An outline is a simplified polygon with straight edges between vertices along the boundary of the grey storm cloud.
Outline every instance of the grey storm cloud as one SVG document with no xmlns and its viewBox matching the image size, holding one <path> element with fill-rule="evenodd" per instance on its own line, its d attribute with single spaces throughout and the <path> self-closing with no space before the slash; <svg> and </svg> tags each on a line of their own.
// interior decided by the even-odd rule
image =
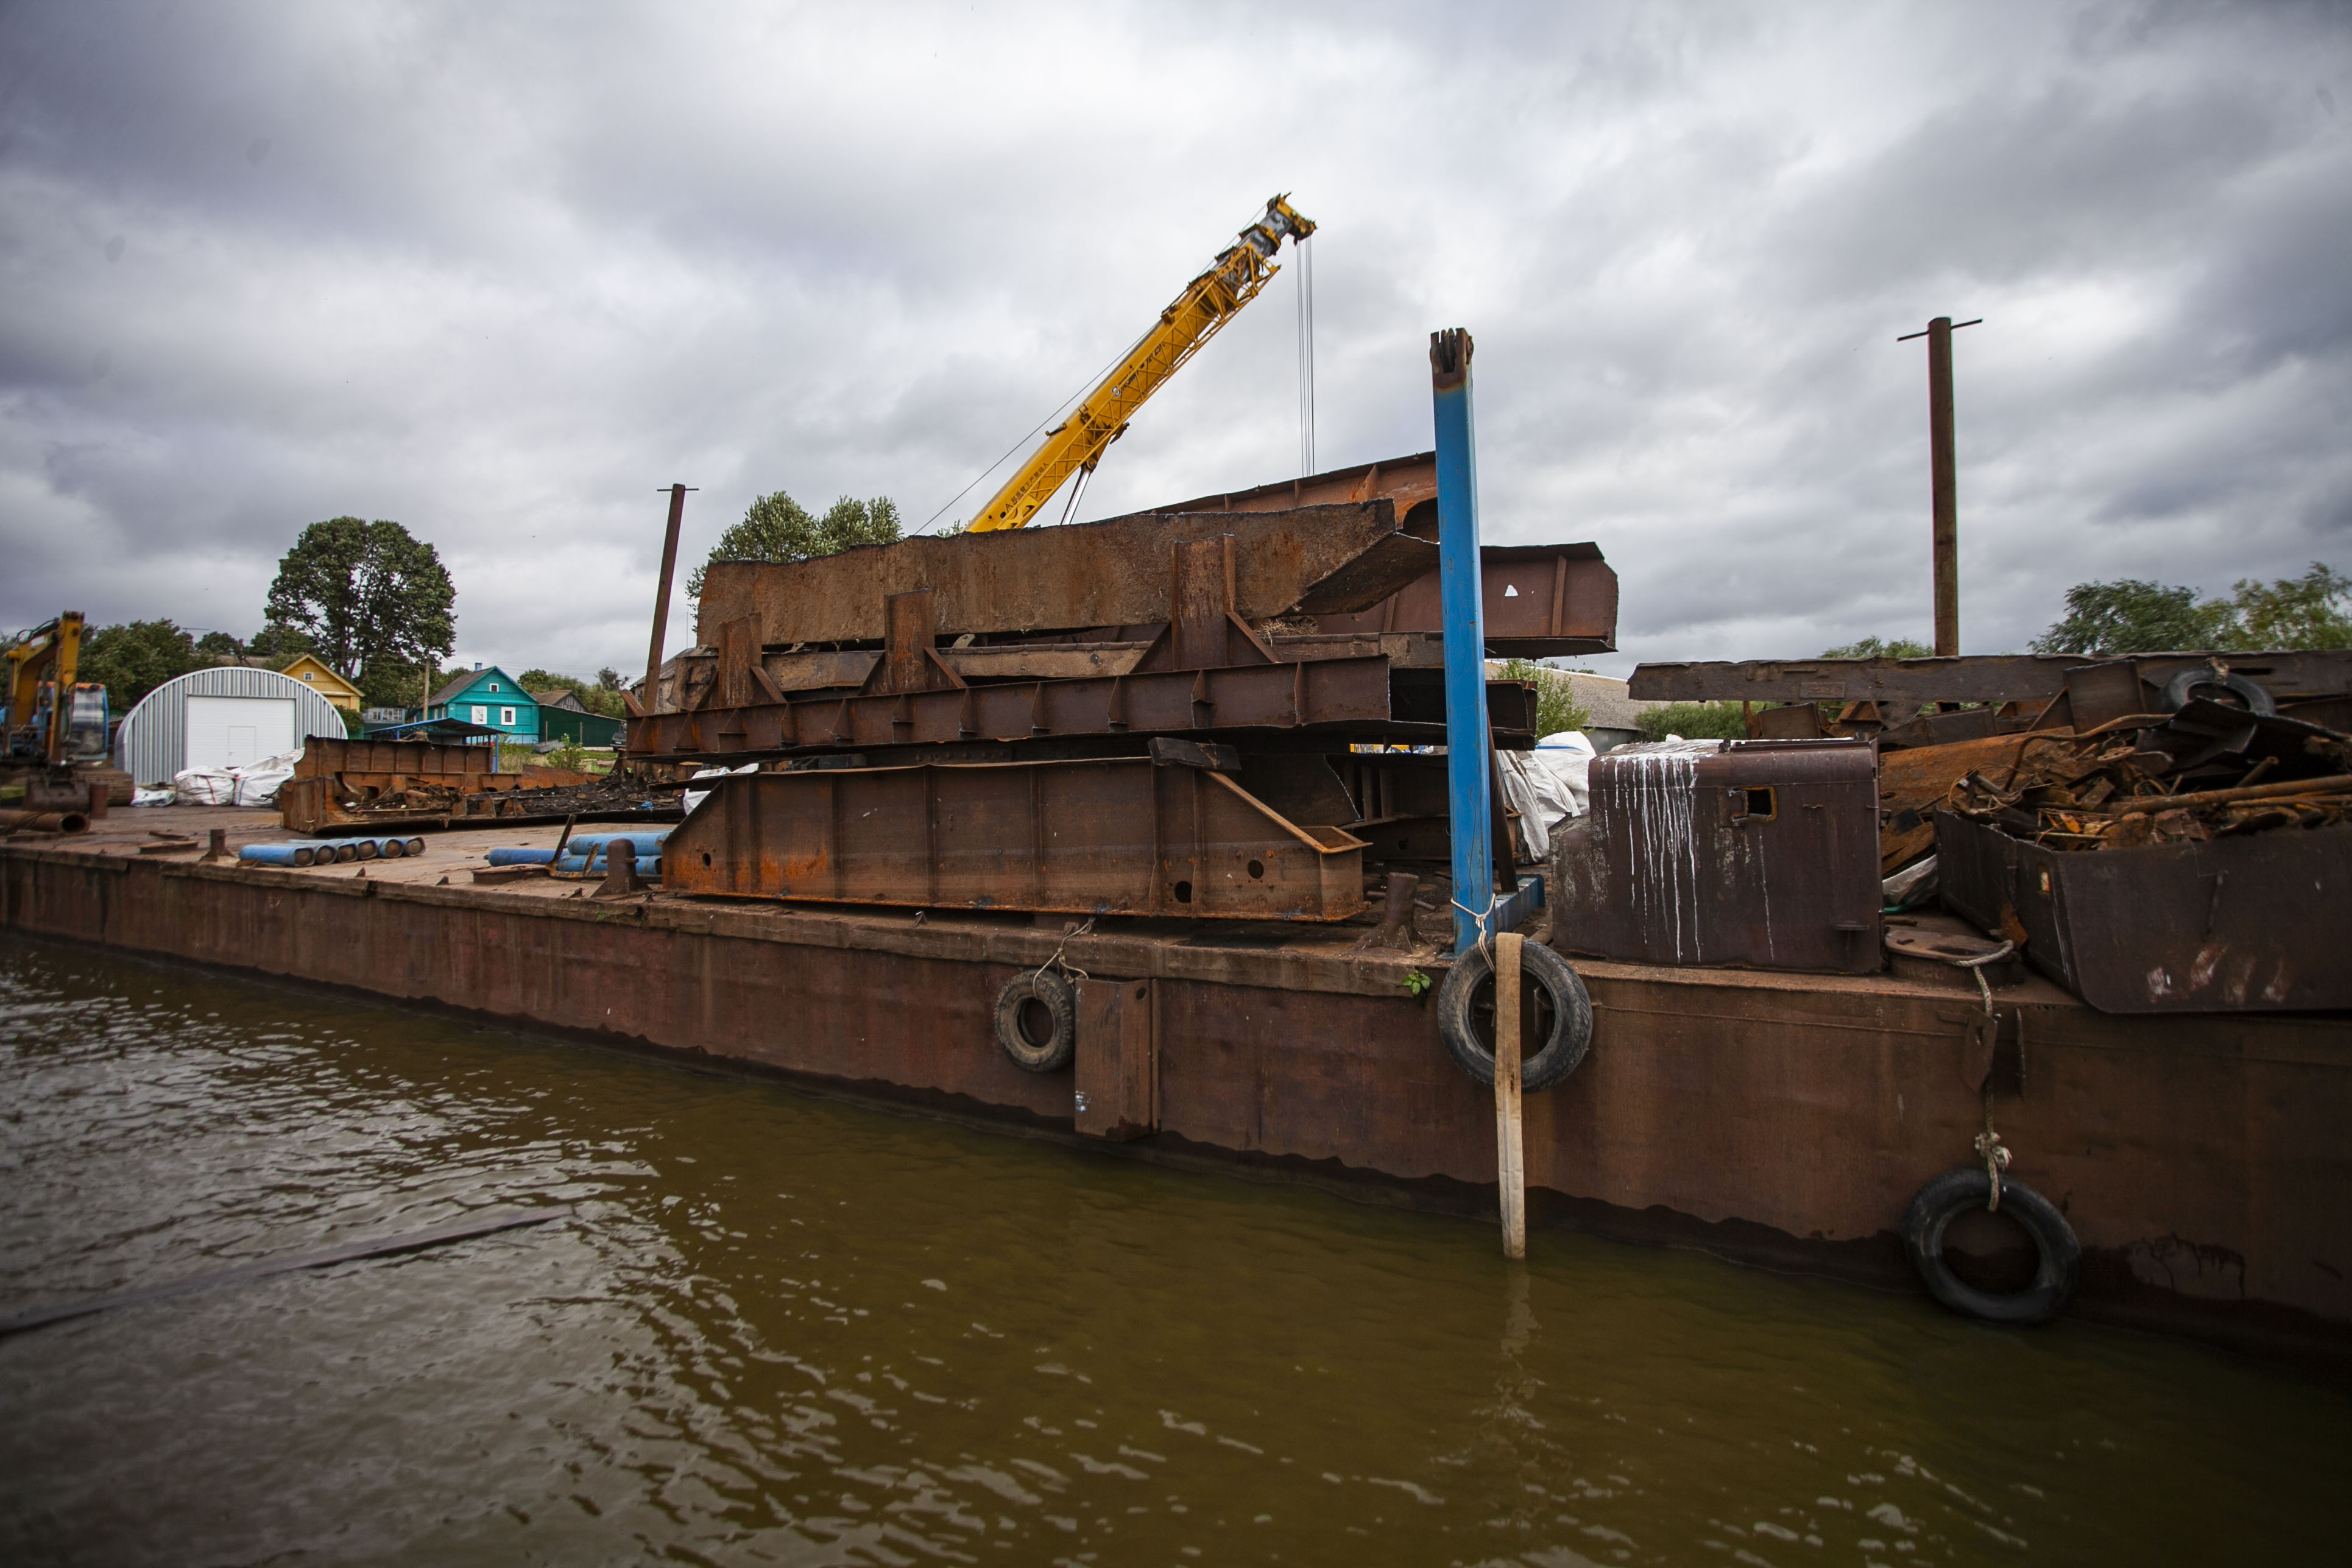
<svg viewBox="0 0 2352 1568">
<path fill-rule="evenodd" d="M 586 671 L 641 656 L 667 483 L 690 483 L 689 560 L 758 494 L 895 496 L 913 521 L 967 516 L 990 490 L 973 479 L 1084 383 L 1278 189 L 1317 219 L 1318 457 L 1334 468 L 1428 446 L 1427 331 L 1464 324 L 1477 335 L 1481 506 L 1493 540 L 1598 540 L 1625 580 L 1618 670 L 1638 659 L 1803 655 L 1859 635 L 1925 636 L 1927 615 L 1924 354 L 1893 340 L 1937 313 L 1987 318 L 1958 339 L 1964 642 L 1972 652 L 2016 647 L 2055 616 L 2070 583 L 2128 574 L 2219 588 L 2352 557 L 2352 14 L 2332 5 L 871 6 L 20 4 L 0 9 L 0 626 L 69 608 L 250 633 L 278 556 L 305 523 L 343 512 L 397 519 L 438 546 L 458 583 L 460 657 Z M 1295 266 L 1145 409 L 1086 496 L 1087 517 L 1288 477 L 1297 467 Z"/>
</svg>

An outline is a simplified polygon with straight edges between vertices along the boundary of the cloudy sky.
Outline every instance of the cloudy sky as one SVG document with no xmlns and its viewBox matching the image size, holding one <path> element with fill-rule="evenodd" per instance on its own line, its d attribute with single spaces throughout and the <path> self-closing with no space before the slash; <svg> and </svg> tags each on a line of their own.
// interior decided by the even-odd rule
<svg viewBox="0 0 2352 1568">
<path fill-rule="evenodd" d="M 2084 578 L 2148 575 L 2204 588 L 2352 560 L 2352 9 L 2340 5 L 119 5 L 8 0 L 0 27 L 0 626 L 71 608 L 250 634 L 278 557 L 305 523 L 342 513 L 398 520 L 437 546 L 458 584 L 459 658 L 577 670 L 642 668 L 667 484 L 688 482 L 688 561 L 760 494 L 891 496 L 923 521 L 1123 347 L 1276 190 L 1315 219 L 1319 466 L 1334 468 L 1430 446 L 1426 332 L 1456 324 L 1475 333 L 1481 500 L 1489 542 L 1598 541 L 1624 579 L 1618 673 L 1640 659 L 1806 655 L 1858 636 L 1929 632 L 1925 344 L 1893 341 L 1938 313 L 1986 319 L 1957 338 L 1965 650 L 2018 649 Z M 1084 517 L 1292 477 L 1298 453 L 1294 267 L 1158 396 L 1102 464 Z"/>
</svg>

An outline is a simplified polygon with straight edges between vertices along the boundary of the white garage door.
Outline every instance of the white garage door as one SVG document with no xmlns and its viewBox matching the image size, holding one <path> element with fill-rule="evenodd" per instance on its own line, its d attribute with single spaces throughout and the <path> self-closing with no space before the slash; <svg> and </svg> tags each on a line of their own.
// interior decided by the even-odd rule
<svg viewBox="0 0 2352 1568">
<path fill-rule="evenodd" d="M 185 730 L 186 742 L 184 766 L 213 768 L 243 766 L 268 757 L 290 753 L 295 750 L 295 700 L 289 699 L 192 696 L 186 699 Z"/>
</svg>

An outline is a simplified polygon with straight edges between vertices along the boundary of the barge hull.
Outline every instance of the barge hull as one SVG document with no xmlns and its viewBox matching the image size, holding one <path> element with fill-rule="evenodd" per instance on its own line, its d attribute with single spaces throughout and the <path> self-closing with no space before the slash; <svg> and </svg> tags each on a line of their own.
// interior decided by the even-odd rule
<svg viewBox="0 0 2352 1568">
<path fill-rule="evenodd" d="M 2002 1012 L 2024 1016 L 2023 1047 L 1987 1062 L 1969 1026 L 1982 1011 L 1975 995 L 1882 977 L 1813 976 L 1581 963 L 1598 1020 L 1591 1058 L 1570 1081 L 1526 1102 L 1527 1175 L 1535 1212 L 1614 1235 L 1690 1243 L 1740 1259 L 1906 1280 L 1893 1233 L 1912 1194 L 1931 1177 L 1966 1163 L 1984 1113 L 1976 1086 L 1994 1071 L 2000 1132 L 2018 1154 L 2014 1173 L 2064 1210 L 2086 1248 L 2078 1315 L 2341 1361 L 2352 1355 L 2352 1171 L 2342 1136 L 2352 1104 L 2352 1021 L 2340 1015 L 2117 1017 L 2094 1012 L 2038 980 L 2001 997 Z M 0 923 L 18 931 L 341 987 L 608 1041 L 689 1053 L 1076 1133 L 1071 1076 L 1024 1073 L 992 1042 L 991 1007 L 1004 981 L 1051 958 L 1061 932 L 998 920 L 821 912 L 659 899 L 618 906 L 509 891 L 148 860 L 81 849 L 0 847 Z M 1202 936 L 1088 936 L 1069 952 L 1094 976 L 1150 982 L 1159 1134 L 1119 1148 L 1241 1162 L 1310 1178 L 1362 1182 L 1443 1207 L 1491 1199 L 1496 1163 L 1491 1100 L 1446 1058 L 1429 1006 L 1405 993 L 1412 960 L 1334 948 L 1305 952 Z"/>
</svg>

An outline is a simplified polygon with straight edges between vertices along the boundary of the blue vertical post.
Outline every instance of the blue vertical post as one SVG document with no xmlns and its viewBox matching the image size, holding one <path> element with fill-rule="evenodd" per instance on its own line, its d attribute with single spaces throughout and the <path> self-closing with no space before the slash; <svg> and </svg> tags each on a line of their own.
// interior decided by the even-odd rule
<svg viewBox="0 0 2352 1568">
<path fill-rule="evenodd" d="M 1465 329 L 1432 333 L 1431 349 L 1437 466 L 1448 763 L 1448 789 L 1456 953 L 1465 952 L 1479 939 L 1478 921 L 1492 906 L 1494 855 L 1488 757 L 1491 742 L 1486 695 L 1483 607 L 1470 368 L 1474 342 Z"/>
</svg>

